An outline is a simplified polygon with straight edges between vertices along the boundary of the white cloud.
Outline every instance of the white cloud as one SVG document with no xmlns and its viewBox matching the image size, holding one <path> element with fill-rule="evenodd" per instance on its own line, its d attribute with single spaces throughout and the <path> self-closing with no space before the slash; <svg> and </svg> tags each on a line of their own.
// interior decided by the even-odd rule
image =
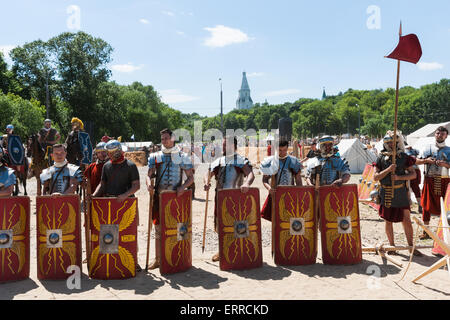
<svg viewBox="0 0 450 320">
<path fill-rule="evenodd" d="M 0 45 L 0 51 L 1 53 L 2 51 L 4 59 L 9 61 L 11 60 L 9 56 L 10 51 L 16 47 L 17 46 L 11 45 Z"/>
<path fill-rule="evenodd" d="M 184 35 L 186 34 L 182 31 L 177 31 L 175 32 L 179 35 Z"/>
<path fill-rule="evenodd" d="M 141 22 L 143 24 L 149 24 L 149 20 L 143 18 L 138 21 Z"/>
<path fill-rule="evenodd" d="M 210 37 L 205 39 L 204 44 L 205 46 L 214 47 L 222 47 L 236 43 L 241 43 L 248 42 L 250 39 L 247 34 L 238 29 L 227 27 L 222 25 L 218 25 L 213 28 L 208 27 L 203 29 L 210 32 Z"/>
<path fill-rule="evenodd" d="M 260 77 L 266 75 L 262 72 L 255 72 L 247 74 L 247 77 Z"/>
<path fill-rule="evenodd" d="M 199 98 L 197 97 L 184 94 L 182 94 L 179 90 L 175 89 L 169 89 L 167 90 L 161 90 L 160 92 L 162 101 L 167 104 L 188 102 L 198 100 Z"/>
<path fill-rule="evenodd" d="M 417 64 L 419 69 L 423 71 L 431 71 L 441 69 L 444 67 L 442 64 L 435 62 L 420 62 Z"/>
<path fill-rule="evenodd" d="M 175 14 L 173 12 L 169 11 L 162 11 L 163 14 L 170 16 L 174 16 Z"/>
<path fill-rule="evenodd" d="M 129 73 L 142 69 L 143 65 L 137 66 L 134 65 L 130 63 L 126 64 L 122 64 L 112 65 L 111 68 L 112 70 L 125 73 Z"/>
<path fill-rule="evenodd" d="M 279 90 L 267 92 L 266 91 L 265 96 L 273 97 L 274 96 L 280 96 L 296 94 L 300 93 L 300 90 L 296 89 L 282 89 L 284 90 Z"/>
</svg>

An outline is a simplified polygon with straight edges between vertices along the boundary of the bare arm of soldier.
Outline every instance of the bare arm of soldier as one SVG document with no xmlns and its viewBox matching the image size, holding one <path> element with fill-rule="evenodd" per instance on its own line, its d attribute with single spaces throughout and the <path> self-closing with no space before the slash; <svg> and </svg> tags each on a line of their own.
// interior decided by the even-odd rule
<svg viewBox="0 0 450 320">
<path fill-rule="evenodd" d="M 118 201 L 122 201 L 134 194 L 140 189 L 140 181 L 138 180 L 133 180 L 132 183 L 131 188 L 124 193 L 119 195 L 117 198 Z"/>
<path fill-rule="evenodd" d="M 64 192 L 64 195 L 74 194 L 76 190 L 79 183 L 77 179 L 71 178 L 69 184 L 70 182 L 70 185 L 68 189 Z"/>
<path fill-rule="evenodd" d="M 346 183 L 350 180 L 350 174 L 346 173 L 348 174 L 344 174 L 342 178 L 336 180 L 330 185 L 339 187 Z"/>
<path fill-rule="evenodd" d="M 302 186 L 303 185 L 302 183 L 301 170 L 299 170 L 297 174 L 295 176 L 296 185 L 298 186 Z"/>
<path fill-rule="evenodd" d="M 416 177 L 417 176 L 414 168 L 411 166 L 406 169 L 408 172 L 408 174 L 400 176 L 396 175 L 393 175 L 392 178 L 395 181 L 399 181 L 414 180 Z"/>
<path fill-rule="evenodd" d="M 154 190 L 154 186 L 151 186 L 151 179 L 154 174 L 155 174 L 156 170 L 156 168 L 149 168 L 148 173 L 146 179 L 146 185 L 149 192 L 150 190 L 150 192 Z"/>
<path fill-rule="evenodd" d="M 92 196 L 94 197 L 98 197 L 103 195 L 105 188 L 105 181 L 104 183 L 103 179 L 97 187 L 95 191 Z"/>
<path fill-rule="evenodd" d="M 11 195 L 13 192 L 14 185 L 11 185 L 5 188 L 4 187 L 0 188 L 0 197 L 6 197 L 11 196 Z"/>
<path fill-rule="evenodd" d="M 380 172 L 380 171 L 376 166 L 376 171 L 374 175 L 374 181 L 378 181 L 381 180 L 387 175 L 391 172 L 395 172 L 396 166 L 397 165 L 393 164 L 384 170 Z"/>
<path fill-rule="evenodd" d="M 205 191 L 209 190 L 211 185 L 210 182 L 208 185 L 208 174 L 209 172 L 209 177 L 210 181 L 215 175 L 215 172 L 214 171 L 210 171 L 208 170 L 205 175 L 204 178 L 204 189 Z"/>
<path fill-rule="evenodd" d="M 262 180 L 264 186 L 269 192 L 271 189 L 271 187 L 269 182 L 270 176 L 268 175 L 263 175 Z"/>
<path fill-rule="evenodd" d="M 243 171 L 245 176 L 246 176 L 246 180 L 245 181 L 241 187 L 241 191 L 244 193 L 246 193 L 253 182 L 254 180 L 254 174 L 251 167 L 247 164 L 245 164 L 242 168 Z"/>
<path fill-rule="evenodd" d="M 194 181 L 193 169 L 188 169 L 184 171 L 187 177 L 186 181 L 181 186 L 177 188 L 177 196 L 180 196 L 183 191 L 191 185 Z"/>
</svg>

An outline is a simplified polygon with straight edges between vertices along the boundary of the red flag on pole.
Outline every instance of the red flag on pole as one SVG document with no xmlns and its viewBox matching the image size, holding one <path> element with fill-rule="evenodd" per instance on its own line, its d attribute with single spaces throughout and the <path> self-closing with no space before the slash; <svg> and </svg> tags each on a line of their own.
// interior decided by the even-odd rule
<svg viewBox="0 0 450 320">
<path fill-rule="evenodd" d="M 399 42 L 397 46 L 392 53 L 385 57 L 393 59 L 400 60 L 416 64 L 420 59 L 422 55 L 422 51 L 420 43 L 418 37 L 414 34 L 410 34 L 405 36 L 400 36 Z"/>
</svg>

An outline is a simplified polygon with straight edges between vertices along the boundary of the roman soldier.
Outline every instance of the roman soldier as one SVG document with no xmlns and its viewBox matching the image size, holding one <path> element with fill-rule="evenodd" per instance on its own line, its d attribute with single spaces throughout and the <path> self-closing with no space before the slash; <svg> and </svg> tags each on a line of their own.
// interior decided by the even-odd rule
<svg viewBox="0 0 450 320">
<path fill-rule="evenodd" d="M 164 219 L 163 213 L 159 211 L 159 195 L 162 191 L 167 190 L 176 191 L 179 195 L 190 186 L 194 182 L 193 167 L 190 156 L 179 149 L 175 144 L 174 137 L 172 131 L 166 128 L 160 131 L 161 141 L 161 151 L 150 154 L 148 161 L 148 174 L 146 180 L 147 189 L 151 192 L 156 191 L 153 198 L 152 217 L 155 228 L 155 261 L 149 267 L 149 269 L 155 269 L 160 266 L 161 246 L 161 234 L 160 219 Z M 153 187 L 150 180 L 156 176 L 156 182 Z M 183 183 L 183 175 L 187 177 Z"/>
<path fill-rule="evenodd" d="M 53 164 L 52 163 L 50 155 L 51 153 L 52 146 L 59 141 L 60 137 L 59 133 L 56 129 L 51 127 L 51 120 L 49 119 L 45 119 L 44 122 L 44 126 L 38 133 L 38 140 L 42 147 L 45 151 L 45 159 L 49 161 L 49 165 Z"/>
<path fill-rule="evenodd" d="M 388 131 L 383 139 L 383 149 L 377 159 L 376 166 L 376 171 L 374 175 L 374 181 L 380 181 L 379 197 L 380 201 L 379 216 L 385 220 L 385 231 L 390 245 L 395 246 L 394 242 L 393 223 L 402 222 L 406 238 L 409 246 L 413 246 L 413 231 L 410 216 L 410 205 L 408 195 L 408 189 L 406 181 L 416 178 L 416 173 L 413 167 L 416 158 L 406 155 L 404 146 L 402 134 L 397 134 L 396 159 L 394 164 L 392 160 L 394 147 L 393 139 L 394 135 L 393 131 Z M 423 255 L 416 249 L 413 254 L 417 256 Z M 397 251 L 391 251 L 387 254 L 395 255 Z"/>
<path fill-rule="evenodd" d="M 91 191 L 95 191 L 101 180 L 103 166 L 108 160 L 108 154 L 105 147 L 107 143 L 99 142 L 96 146 L 94 150 L 96 157 L 96 161 L 89 165 L 84 172 L 84 176 L 89 180 Z"/>
<path fill-rule="evenodd" d="M 61 144 L 53 145 L 51 156 L 55 164 L 41 172 L 40 179 L 43 186 L 44 194 L 59 194 L 61 195 L 74 194 L 78 186 L 82 181 L 82 173 L 79 168 L 79 167 L 69 163 L 66 159 L 67 153 L 65 145 Z"/>
<path fill-rule="evenodd" d="M 320 178 L 320 185 L 326 185 L 341 186 L 349 181 L 350 177 L 350 171 L 348 162 L 335 154 L 333 150 L 334 139 L 330 136 L 324 136 L 319 139 L 319 150 L 320 154 L 316 155 L 313 161 L 311 161 L 307 168 L 306 179 L 307 185 L 315 185 L 316 174 L 319 174 Z"/>
<path fill-rule="evenodd" d="M 212 185 L 207 183 L 211 177 L 215 177 L 216 183 L 215 203 L 217 202 L 217 191 L 221 189 L 231 189 L 240 188 L 243 193 L 246 193 L 254 180 L 254 174 L 252 170 L 252 166 L 250 162 L 247 158 L 243 157 L 237 153 L 237 137 L 227 137 L 223 140 L 222 149 L 224 155 L 218 158 L 213 162 L 211 164 L 211 169 L 209 172 L 209 178 L 207 173 L 204 178 L 204 188 L 206 192 Z M 215 231 L 218 232 L 218 221 L 216 209 L 217 209 L 215 204 L 214 220 Z M 219 253 L 217 253 L 212 257 L 212 261 L 219 261 Z M 244 182 L 244 177 L 246 178 Z"/>
<path fill-rule="evenodd" d="M 67 158 L 68 162 L 75 165 L 80 166 L 83 156 L 78 136 L 79 132 L 84 130 L 84 124 L 79 118 L 75 117 L 71 121 L 72 131 L 68 135 L 65 142 L 67 146 Z"/>
<path fill-rule="evenodd" d="M 14 170 L 6 166 L 6 162 L 3 157 L 4 157 L 4 150 L 0 145 L 0 197 L 8 197 L 12 195 L 14 186 L 16 183 L 16 177 L 14 173 Z"/>
<path fill-rule="evenodd" d="M 421 183 L 421 172 L 417 164 L 414 164 L 413 167 L 416 173 L 416 178 L 412 180 L 410 180 L 410 187 L 414 193 L 415 196 L 418 203 L 418 207 L 419 213 L 422 213 L 422 207 L 420 204 L 421 195 L 421 191 L 419 186 Z M 413 149 L 411 145 L 407 145 L 405 148 L 405 153 L 409 156 L 411 156 L 417 158 L 419 154 L 418 150 L 414 149 Z"/>
<path fill-rule="evenodd" d="M 261 216 L 265 219 L 270 221 L 271 217 L 272 199 L 271 195 L 275 193 L 275 189 L 271 185 L 271 184 L 275 186 L 281 185 L 294 186 L 292 185 L 302 186 L 301 172 L 302 166 L 300 162 L 296 157 L 288 155 L 288 141 L 284 140 L 279 142 L 279 153 L 280 154 L 265 158 L 260 167 L 260 170 L 263 175 L 262 179 L 264 187 L 270 192 L 265 202 L 261 211 Z M 276 181 L 275 184 L 272 180 L 275 176 Z M 269 184 L 269 180 L 272 182 Z"/>
<path fill-rule="evenodd" d="M 417 164 L 425 164 L 424 177 L 424 183 L 422 192 L 421 205 L 423 209 L 423 220 L 425 225 L 429 225 L 431 214 L 436 215 L 441 215 L 440 197 L 444 197 L 446 193 L 447 187 L 450 181 L 449 175 L 450 161 L 450 147 L 446 146 L 445 141 L 448 135 L 448 129 L 440 125 L 435 132 L 435 143 L 424 147 L 417 160 L 416 161 Z M 429 239 L 429 235 L 424 231 L 420 238 L 421 239 Z"/>
<path fill-rule="evenodd" d="M 8 146 L 8 137 L 13 134 L 14 126 L 12 124 L 8 124 L 6 127 L 6 134 L 3 135 L 1 141 L 1 145 L 3 148 L 3 149 L 7 150 Z"/>
<path fill-rule="evenodd" d="M 93 197 L 116 197 L 121 201 L 129 197 L 134 197 L 134 194 L 140 189 L 139 178 L 139 173 L 135 164 L 131 161 L 124 158 L 124 153 L 122 150 L 121 144 L 116 140 L 110 140 L 105 146 L 108 156 L 110 160 L 103 165 L 100 183 L 95 190 Z"/>
</svg>

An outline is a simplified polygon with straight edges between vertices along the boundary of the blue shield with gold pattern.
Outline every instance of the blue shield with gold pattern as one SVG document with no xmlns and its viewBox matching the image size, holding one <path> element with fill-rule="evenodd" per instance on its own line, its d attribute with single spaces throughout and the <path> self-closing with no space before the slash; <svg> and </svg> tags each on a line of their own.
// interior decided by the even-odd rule
<svg viewBox="0 0 450 320">
<path fill-rule="evenodd" d="M 24 160 L 25 154 L 24 150 L 20 137 L 16 135 L 10 135 L 8 138 L 8 153 L 11 161 L 11 165 L 22 165 L 24 164 Z"/>
<path fill-rule="evenodd" d="M 81 159 L 81 164 L 90 164 L 92 161 L 93 150 L 89 134 L 85 132 L 80 131 L 78 134 L 78 138 L 80 145 L 81 152 L 83 156 L 82 161 Z"/>
</svg>

